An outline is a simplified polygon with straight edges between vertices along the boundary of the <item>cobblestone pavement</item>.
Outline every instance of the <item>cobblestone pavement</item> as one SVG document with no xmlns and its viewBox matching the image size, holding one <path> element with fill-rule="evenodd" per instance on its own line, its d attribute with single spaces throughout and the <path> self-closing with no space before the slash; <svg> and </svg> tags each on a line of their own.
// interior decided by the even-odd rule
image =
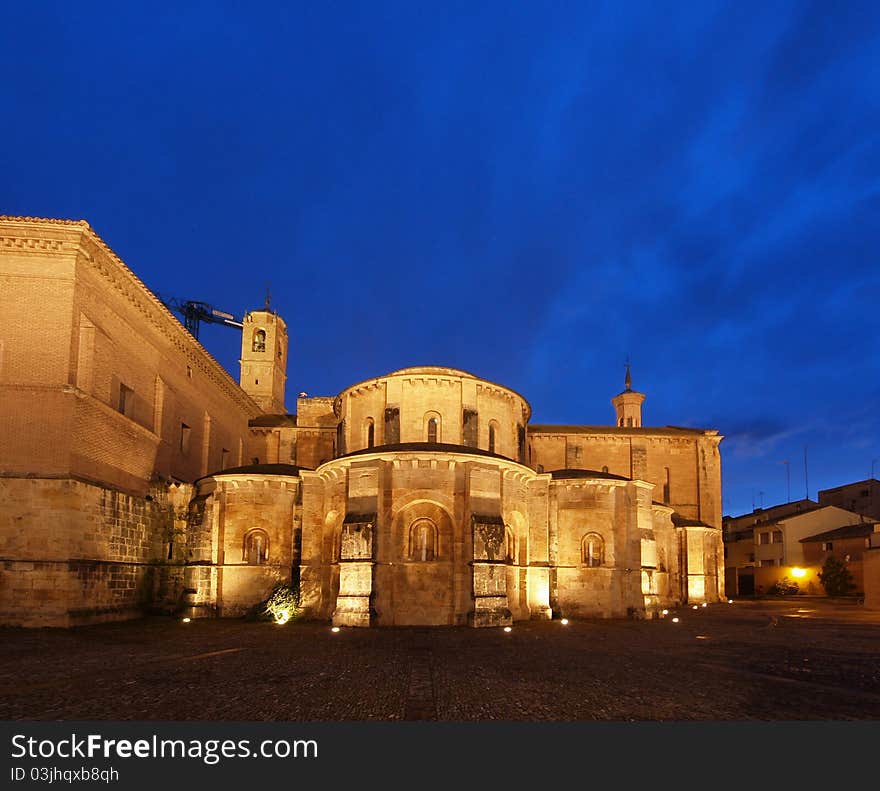
<svg viewBox="0 0 880 791">
<path fill-rule="evenodd" d="M 657 620 L 590 620 L 517 623 L 509 634 L 499 629 L 438 628 L 330 629 L 328 624 L 294 622 L 284 625 L 236 620 L 200 620 L 186 624 L 166 617 L 70 629 L 0 629 L 0 720 L 392 721 L 397 720 L 498 721 L 880 720 L 880 612 L 866 612 L 860 604 L 799 596 L 787 599 L 744 600 L 698 608 L 680 608 Z"/>
</svg>

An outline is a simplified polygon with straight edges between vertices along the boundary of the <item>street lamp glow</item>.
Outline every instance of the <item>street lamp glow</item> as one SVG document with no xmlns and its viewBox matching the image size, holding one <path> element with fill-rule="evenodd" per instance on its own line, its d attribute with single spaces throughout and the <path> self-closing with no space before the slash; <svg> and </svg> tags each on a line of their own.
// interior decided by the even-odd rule
<svg viewBox="0 0 880 791">
<path fill-rule="evenodd" d="M 792 576 L 796 578 L 800 578 L 804 577 L 807 573 L 805 569 L 798 567 L 792 567 Z"/>
</svg>

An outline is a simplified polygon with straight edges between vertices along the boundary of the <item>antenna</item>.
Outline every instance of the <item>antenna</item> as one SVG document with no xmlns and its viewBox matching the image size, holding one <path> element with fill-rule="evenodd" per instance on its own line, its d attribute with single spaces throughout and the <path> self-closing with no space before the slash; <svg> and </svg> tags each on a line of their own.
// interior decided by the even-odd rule
<svg viewBox="0 0 880 791">
<path fill-rule="evenodd" d="M 787 489 L 787 502 L 790 503 L 791 501 L 790 475 L 790 464 L 789 460 L 784 460 L 779 463 L 784 464 L 786 469 Z"/>
<path fill-rule="evenodd" d="M 806 499 L 809 499 L 808 471 L 807 451 L 807 447 L 805 444 L 804 449 L 804 467 L 805 481 Z"/>
<path fill-rule="evenodd" d="M 270 308 L 271 296 L 270 285 L 271 284 L 267 283 L 266 292 L 265 306 L 265 310 L 268 312 Z"/>
</svg>

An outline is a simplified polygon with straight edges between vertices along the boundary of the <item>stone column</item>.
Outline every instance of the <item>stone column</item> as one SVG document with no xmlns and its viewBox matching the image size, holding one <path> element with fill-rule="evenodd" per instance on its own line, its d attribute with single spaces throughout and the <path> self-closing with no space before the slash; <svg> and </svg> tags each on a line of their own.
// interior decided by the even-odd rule
<svg viewBox="0 0 880 791">
<path fill-rule="evenodd" d="M 372 619 L 371 600 L 373 584 L 373 551 L 375 524 L 375 513 L 364 515 L 347 515 L 343 521 L 339 569 L 339 589 L 335 609 L 332 616 L 332 624 L 338 626 L 369 627 Z"/>
<path fill-rule="evenodd" d="M 469 625 L 474 627 L 503 626 L 512 624 L 512 618 L 507 595 L 507 578 L 504 555 L 505 528 L 501 517 L 473 514 L 472 519 L 473 545 L 473 587 L 474 609 L 468 616 Z"/>
</svg>

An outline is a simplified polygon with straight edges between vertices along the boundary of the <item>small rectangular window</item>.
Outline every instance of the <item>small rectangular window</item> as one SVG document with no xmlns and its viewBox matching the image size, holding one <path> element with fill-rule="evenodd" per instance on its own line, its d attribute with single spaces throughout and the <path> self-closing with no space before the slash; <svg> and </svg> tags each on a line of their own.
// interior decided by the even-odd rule
<svg viewBox="0 0 880 791">
<path fill-rule="evenodd" d="M 221 457 L 220 470 L 227 469 L 229 465 L 230 455 L 230 450 L 223 448 L 221 451 Z"/>
<path fill-rule="evenodd" d="M 760 532 L 759 535 L 759 545 L 765 545 L 770 543 L 770 532 Z"/>
<path fill-rule="evenodd" d="M 129 417 L 132 415 L 134 402 L 134 391 L 130 388 L 123 384 L 120 384 L 119 391 L 119 398 L 117 408 L 120 413 Z"/>
<path fill-rule="evenodd" d="M 783 535 L 781 530 L 774 530 L 772 533 L 771 543 L 782 543 L 783 539 Z"/>
<path fill-rule="evenodd" d="M 823 542 L 822 547 L 823 551 L 832 551 L 833 549 L 833 542 Z"/>
<path fill-rule="evenodd" d="M 181 422 L 180 441 L 180 449 L 181 453 L 186 454 L 189 450 L 191 430 L 187 424 Z"/>
</svg>

